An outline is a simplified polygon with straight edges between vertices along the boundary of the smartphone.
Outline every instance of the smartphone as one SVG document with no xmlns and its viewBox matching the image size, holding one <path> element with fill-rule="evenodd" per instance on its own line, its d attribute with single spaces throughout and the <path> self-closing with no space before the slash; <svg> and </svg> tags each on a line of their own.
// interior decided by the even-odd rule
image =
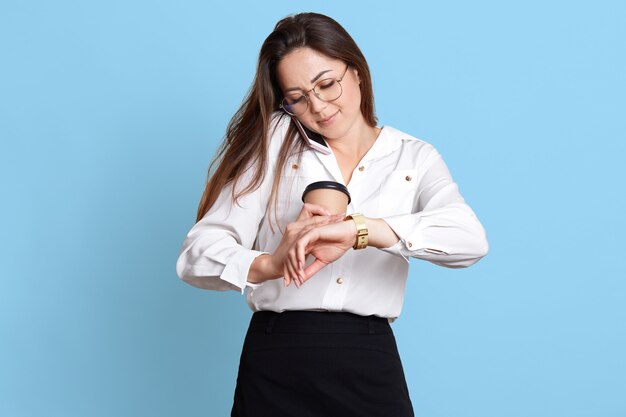
<svg viewBox="0 0 626 417">
<path fill-rule="evenodd" d="M 307 141 L 310 147 L 326 155 L 330 155 L 332 152 L 320 134 L 313 131 L 302 125 L 299 121 L 295 116 L 291 116 L 292 120 L 296 126 L 299 132 Z"/>
</svg>

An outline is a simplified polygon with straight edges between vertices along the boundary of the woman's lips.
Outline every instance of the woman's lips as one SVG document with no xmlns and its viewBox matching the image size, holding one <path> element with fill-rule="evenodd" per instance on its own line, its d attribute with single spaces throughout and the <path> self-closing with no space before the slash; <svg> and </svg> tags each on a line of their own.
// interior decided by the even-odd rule
<svg viewBox="0 0 626 417">
<path fill-rule="evenodd" d="M 320 125 L 324 127 L 325 127 L 329 125 L 333 122 L 335 117 L 338 113 L 338 111 L 329 117 L 321 120 L 317 122 Z"/>
</svg>

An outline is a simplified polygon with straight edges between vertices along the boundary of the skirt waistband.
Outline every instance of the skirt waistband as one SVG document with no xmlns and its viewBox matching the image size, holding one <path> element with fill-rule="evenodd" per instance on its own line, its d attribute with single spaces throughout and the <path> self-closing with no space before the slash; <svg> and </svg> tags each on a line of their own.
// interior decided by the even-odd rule
<svg viewBox="0 0 626 417">
<path fill-rule="evenodd" d="M 261 311 L 253 313 L 248 332 L 285 333 L 345 333 L 368 334 L 387 334 L 392 332 L 388 319 L 372 315 L 368 316 L 363 316 L 352 313 L 344 312 L 300 311 L 285 311 L 281 313 L 270 311 Z"/>
</svg>

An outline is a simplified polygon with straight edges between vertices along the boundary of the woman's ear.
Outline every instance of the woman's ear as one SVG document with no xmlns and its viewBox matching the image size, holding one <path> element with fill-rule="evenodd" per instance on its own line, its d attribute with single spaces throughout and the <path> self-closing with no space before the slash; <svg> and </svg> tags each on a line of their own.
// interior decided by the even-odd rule
<svg viewBox="0 0 626 417">
<path fill-rule="evenodd" d="M 361 84 L 361 80 L 358 74 L 358 70 L 355 68 L 353 68 L 354 73 L 354 77 L 355 76 L 357 80 L 359 85 Z"/>
</svg>

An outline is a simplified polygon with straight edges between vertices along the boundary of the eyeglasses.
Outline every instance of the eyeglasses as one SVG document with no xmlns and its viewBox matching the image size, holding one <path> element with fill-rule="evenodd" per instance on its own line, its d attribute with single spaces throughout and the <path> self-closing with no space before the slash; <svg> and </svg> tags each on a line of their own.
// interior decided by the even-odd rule
<svg viewBox="0 0 626 417">
<path fill-rule="evenodd" d="M 313 88 L 298 96 L 284 97 L 279 106 L 281 108 L 290 115 L 294 116 L 298 116 L 304 113 L 308 108 L 310 100 L 308 93 L 312 91 L 319 100 L 326 102 L 330 102 L 338 99 L 342 94 L 342 87 L 341 83 L 350 65 L 347 65 L 345 70 L 340 79 L 328 78 L 318 81 Z"/>
</svg>

